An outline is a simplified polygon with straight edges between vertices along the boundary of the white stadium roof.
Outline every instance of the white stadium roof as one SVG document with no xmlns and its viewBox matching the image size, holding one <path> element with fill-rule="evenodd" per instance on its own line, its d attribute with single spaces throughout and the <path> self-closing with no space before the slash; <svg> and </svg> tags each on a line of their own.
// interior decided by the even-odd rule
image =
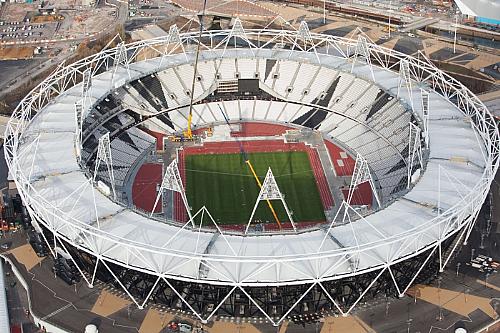
<svg viewBox="0 0 500 333">
<path fill-rule="evenodd" d="M 165 69 L 195 61 L 193 53 L 184 51 L 192 44 L 198 33 L 179 34 L 172 28 L 168 36 L 107 50 L 56 71 L 20 103 L 7 127 L 5 145 L 6 159 L 17 186 L 34 222 L 45 226 L 62 245 L 68 244 L 95 257 L 122 284 L 109 267 L 108 263 L 153 275 L 169 284 L 168 279 L 197 283 L 233 287 L 227 297 L 238 288 L 251 300 L 244 288 L 251 287 L 311 284 L 309 289 L 326 282 L 373 272 L 376 277 L 365 291 L 385 272 L 391 275 L 398 293 L 404 294 L 433 254 L 438 254 L 440 268 L 444 267 L 453 252 L 441 251 L 442 244 L 457 235 L 456 240 L 467 239 L 498 168 L 499 134 L 494 119 L 481 102 L 463 85 L 435 67 L 422 55 L 417 59 L 366 41 L 363 36 L 355 40 L 310 33 L 305 23 L 297 30 L 243 30 L 240 20 L 235 20 L 235 30 L 203 31 L 201 61 L 216 64 L 203 79 L 211 87 L 216 86 L 214 68 L 234 80 L 236 68 L 225 66 L 229 59 L 236 65 L 241 78 L 255 78 L 257 64 L 264 59 L 304 64 L 304 68 L 315 68 L 354 79 L 344 87 L 348 94 L 361 93 L 359 102 L 337 100 L 344 110 L 336 110 L 332 103 L 328 126 L 318 125 L 323 134 L 333 135 L 341 123 L 346 125 L 339 138 L 351 133 L 356 136 L 355 143 L 363 156 L 406 147 L 409 140 L 403 129 L 410 127 L 410 105 L 422 128 L 424 90 L 429 94 L 429 148 L 426 165 L 419 179 L 375 212 L 353 221 L 298 232 L 261 234 L 217 233 L 212 229 L 182 228 L 172 222 L 158 221 L 115 202 L 95 188 L 88 174 L 77 162 L 75 103 L 82 101 L 82 84 L 74 81 L 86 70 L 94 70 L 89 99 L 84 114 L 96 103 L 128 82 Z M 346 114 L 376 90 L 369 90 L 375 85 L 393 97 L 389 113 L 376 116 L 378 124 L 362 124 Z M 285 111 L 283 104 L 304 103 L 305 108 L 317 108 L 303 92 L 297 100 L 286 100 L 295 93 L 279 95 L 274 84 L 279 81 L 281 91 L 286 91 L 289 83 L 284 79 L 293 75 L 285 68 L 271 86 L 266 86 L 266 80 L 258 74 L 262 89 L 269 93 L 275 91 L 279 100 L 268 102 L 268 110 L 274 105 Z M 427 258 L 410 281 L 396 282 L 391 269 L 395 264 L 412 259 L 421 254 Z M 246 112 L 243 120 L 276 120 L 267 118 L 268 112 Z M 181 107 L 175 107 L 171 114 L 179 123 L 177 130 L 182 129 Z M 172 85 L 180 99 L 189 100 L 182 85 Z M 211 90 L 206 88 L 193 92 L 194 98 L 205 97 Z M 320 89 L 321 80 L 311 76 L 310 88 Z M 385 154 L 369 166 L 377 173 L 373 166 L 384 162 Z M 232 42 L 238 38 L 248 44 L 244 47 Z M 261 310 L 274 325 L 283 320 L 289 312 L 276 322 Z M 364 292 L 345 313 L 349 313 L 363 296 Z M 166 52 L 160 57 L 147 59 L 158 52 Z"/>
<path fill-rule="evenodd" d="M 473 130 L 460 110 L 433 91 L 430 97 L 432 112 L 429 135 L 432 145 L 427 169 L 414 189 L 384 209 L 366 217 L 366 221 L 335 227 L 331 233 L 338 242 L 328 241 L 323 247 L 322 264 L 318 267 L 315 259 L 309 259 L 309 255 L 317 251 L 315 247 L 324 237 L 324 231 L 320 230 L 290 235 L 271 235 L 259 237 L 244 237 L 240 235 L 228 235 L 217 239 L 207 254 L 215 259 L 206 279 L 226 283 L 235 281 L 280 283 L 310 279 L 315 276 L 347 274 L 352 270 L 348 262 L 331 269 L 344 248 L 368 247 L 359 258 L 359 270 L 382 265 L 387 257 L 403 257 L 428 244 L 438 241 L 440 225 L 428 224 L 437 215 L 434 208 L 439 204 L 444 211 L 460 203 L 462 199 L 481 179 L 485 161 Z M 155 221 L 112 202 L 109 198 L 92 188 L 76 161 L 73 138 L 74 124 L 73 104 L 79 99 L 80 86 L 75 86 L 57 98 L 57 102 L 49 105 L 36 115 L 25 132 L 38 135 L 37 155 L 23 154 L 23 150 L 32 151 L 32 141 L 27 140 L 19 148 L 19 164 L 25 174 L 31 174 L 33 189 L 51 206 L 58 207 L 67 219 L 48 218 L 60 232 L 73 242 L 78 236 L 65 224 L 78 222 L 87 225 L 95 225 L 96 217 L 92 208 L 94 194 L 100 225 L 99 232 L 111 236 L 93 239 L 90 245 L 94 251 L 121 262 L 127 261 L 130 265 L 190 279 L 198 279 L 199 263 L 183 256 L 207 248 L 213 237 L 213 233 L 205 232 L 198 235 L 189 230 L 182 230 L 166 248 L 166 235 L 174 235 L 179 227 Z M 374 67 L 375 80 L 387 91 L 397 92 L 398 73 Z M 101 99 L 109 90 L 110 71 L 93 78 L 93 100 Z M 130 65 L 132 80 L 158 69 L 158 60 L 152 60 Z M 118 238 L 123 243 L 135 244 L 152 252 L 144 251 L 141 257 L 132 257 L 115 243 Z M 262 266 L 261 260 L 270 258 L 283 259 L 298 259 L 282 265 L 279 271 L 275 269 L 259 270 Z M 322 65 L 348 71 L 350 67 L 342 58 L 320 57 Z M 404 250 L 400 236 L 424 230 L 424 236 Z M 254 57 L 284 59 L 288 58 L 288 51 L 261 50 Z M 420 89 L 415 83 L 413 96 L 416 112 L 421 114 Z M 244 58 L 246 50 L 227 50 L 225 58 Z M 184 55 L 176 55 L 162 66 L 178 65 L 185 61 Z M 367 64 L 355 67 L 353 74 L 364 76 L 368 69 Z M 301 54 L 301 60 L 316 63 L 314 54 Z M 118 71 L 115 78 L 118 82 L 126 80 L 127 71 Z M 369 249 L 374 243 L 385 242 L 388 237 L 395 242 Z M 400 96 L 410 104 L 408 92 L 402 91 Z M 201 59 L 210 59 L 215 54 L 203 53 Z M 469 163 L 450 161 L 455 157 L 459 157 Z M 436 181 L 440 174 L 440 193 Z M 75 202 L 73 198 L 81 195 L 81 199 Z"/>
<path fill-rule="evenodd" d="M 459 8 L 462 14 L 472 16 L 482 17 L 491 19 L 500 20 L 500 0 L 455 0 L 455 2 Z"/>
</svg>

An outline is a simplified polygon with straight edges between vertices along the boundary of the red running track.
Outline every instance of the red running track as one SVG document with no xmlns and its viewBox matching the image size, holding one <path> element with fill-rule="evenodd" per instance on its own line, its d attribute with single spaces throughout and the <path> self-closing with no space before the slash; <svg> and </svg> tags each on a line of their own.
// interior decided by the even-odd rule
<svg viewBox="0 0 500 333">
<path fill-rule="evenodd" d="M 284 134 L 287 130 L 294 129 L 288 126 L 277 124 L 262 123 L 254 122 L 244 122 L 240 124 L 241 128 L 240 132 L 231 133 L 231 136 L 236 137 L 247 137 L 270 136 L 276 136 Z M 163 150 L 163 139 L 167 134 L 159 132 L 143 127 L 141 129 L 152 136 L 156 139 L 156 150 Z M 204 133 L 207 129 L 207 127 L 203 127 L 201 128 L 193 129 L 193 135 L 200 135 Z"/>
<path fill-rule="evenodd" d="M 146 211 L 151 212 L 153 208 L 157 193 L 156 190 L 157 184 L 160 184 L 162 180 L 162 164 L 152 163 L 146 163 L 141 166 L 134 180 L 132 188 L 132 200 L 134 205 L 140 209 Z M 161 200 L 155 209 L 155 212 L 161 212 Z"/>
<path fill-rule="evenodd" d="M 268 152 L 291 151 L 303 151 L 307 153 L 324 208 L 328 209 L 334 206 L 334 202 L 319 158 L 318 152 L 314 149 L 302 143 L 286 143 L 280 140 L 256 140 L 241 142 L 246 152 Z M 179 168 L 184 185 L 185 183 L 185 155 L 202 154 L 236 154 L 240 152 L 240 142 L 207 142 L 202 146 L 188 147 L 183 150 L 179 151 Z M 187 216 L 180 195 L 175 195 L 174 217 L 180 221 L 187 221 Z"/>
<path fill-rule="evenodd" d="M 373 197 L 371 188 L 369 182 L 365 182 L 359 185 L 358 185 L 356 189 L 354 190 L 352 199 L 351 200 L 351 205 L 367 205 L 371 207 L 372 205 Z M 343 189 L 342 191 L 345 199 L 347 200 L 349 191 L 349 189 Z"/>
<path fill-rule="evenodd" d="M 246 137 L 269 136 L 276 136 L 284 134 L 288 130 L 292 129 L 291 127 L 283 125 L 277 124 L 264 123 L 252 122 L 244 122 L 240 124 L 241 128 L 240 132 L 231 133 L 231 137 Z"/>
<path fill-rule="evenodd" d="M 174 192 L 173 198 L 174 202 L 173 213 L 174 219 L 177 221 L 188 221 L 188 215 L 183 202 L 182 197 L 179 192 Z M 185 157 L 184 150 L 178 150 L 178 168 L 184 187 L 186 184 L 185 161 Z"/>
<path fill-rule="evenodd" d="M 286 143 L 280 140 L 256 140 L 243 142 L 244 150 L 248 152 L 299 151 L 307 152 L 323 205 L 327 210 L 335 205 L 317 151 L 303 143 Z M 159 171 L 146 172 L 141 168 L 133 184 L 133 199 L 136 206 L 145 210 L 151 210 L 156 196 L 156 185 L 146 185 L 142 183 L 161 183 L 161 165 Z M 185 171 L 184 162 L 185 154 L 211 154 L 240 153 L 239 142 L 210 142 L 201 147 L 190 147 L 179 151 L 179 171 L 185 184 Z M 233 137 L 267 136 L 280 135 L 293 128 L 284 125 L 253 122 L 243 122 L 241 126 L 241 132 L 231 133 Z M 351 156 L 341 157 L 344 150 L 329 141 L 324 140 L 337 175 L 338 176 L 348 176 L 353 174 L 355 162 Z M 355 191 L 352 203 L 356 205 L 372 205 L 372 195 L 369 184 L 361 184 Z M 188 217 L 180 194 L 174 193 L 174 218 L 179 221 L 187 221 Z M 146 129 L 145 131 L 156 138 L 157 150 L 163 150 L 163 139 L 165 134 Z M 192 132 L 199 135 L 207 128 L 198 128 Z M 234 230 L 240 230 L 240 226 L 234 226 Z M 151 167 L 146 165 L 144 170 Z M 155 208 L 158 213 L 160 208 Z M 344 191 L 344 197 L 348 193 Z M 315 222 L 303 222 L 307 224 Z M 151 177 L 148 179 L 146 173 Z M 266 229 L 271 228 L 266 225 Z"/>
<path fill-rule="evenodd" d="M 341 153 L 345 152 L 345 151 L 337 146 L 333 143 L 328 140 L 324 140 L 327 149 L 329 153 L 336 172 L 337 176 L 348 176 L 353 174 L 355 164 L 355 160 L 350 156 L 346 153 L 347 157 L 342 159 Z M 342 162 L 343 166 L 339 164 Z"/>
</svg>

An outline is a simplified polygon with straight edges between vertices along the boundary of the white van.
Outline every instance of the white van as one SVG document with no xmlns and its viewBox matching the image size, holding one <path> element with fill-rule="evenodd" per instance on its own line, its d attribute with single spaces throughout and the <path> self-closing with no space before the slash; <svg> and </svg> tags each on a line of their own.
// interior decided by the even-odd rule
<svg viewBox="0 0 500 333">
<path fill-rule="evenodd" d="M 178 328 L 179 326 L 179 332 L 184 333 L 192 333 L 192 326 L 188 324 L 184 323 L 179 323 Z"/>
</svg>

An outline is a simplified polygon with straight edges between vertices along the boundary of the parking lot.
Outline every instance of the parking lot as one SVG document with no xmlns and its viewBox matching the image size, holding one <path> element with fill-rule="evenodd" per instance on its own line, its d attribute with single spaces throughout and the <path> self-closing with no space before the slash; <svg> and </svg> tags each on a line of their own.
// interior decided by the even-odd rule
<svg viewBox="0 0 500 333">
<path fill-rule="evenodd" d="M 30 24 L 29 22 L 19 21 L 14 21 L 10 22 L 0 21 L 0 41 L 18 41 L 23 40 L 27 42 L 33 42 L 47 39 L 52 37 L 57 27 L 57 23 L 48 23 Z"/>
<path fill-rule="evenodd" d="M 132 19 L 157 18 L 163 18 L 177 15 L 181 10 L 173 5 L 165 1 L 157 0 L 134 0 L 129 2 L 129 17 Z"/>
</svg>

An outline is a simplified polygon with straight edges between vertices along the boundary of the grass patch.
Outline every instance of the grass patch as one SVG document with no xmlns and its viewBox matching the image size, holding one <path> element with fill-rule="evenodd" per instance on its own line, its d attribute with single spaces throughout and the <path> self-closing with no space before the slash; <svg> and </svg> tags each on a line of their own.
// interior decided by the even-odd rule
<svg viewBox="0 0 500 333">
<path fill-rule="evenodd" d="M 248 166 L 240 154 L 197 154 L 185 156 L 187 198 L 193 210 L 193 214 L 205 205 L 217 222 L 223 224 L 246 224 L 249 218 L 259 192 L 259 188 Z M 248 157 L 261 181 L 263 181 L 269 167 L 271 168 L 281 192 L 285 195 L 285 200 L 289 208 L 293 213 L 294 221 L 324 221 L 325 215 L 307 152 L 293 152 L 249 153 Z M 260 201 L 254 219 L 259 219 L 264 222 L 275 222 L 272 214 L 265 201 Z M 271 201 L 281 221 L 288 221 L 284 208 L 280 201 Z"/>
</svg>

